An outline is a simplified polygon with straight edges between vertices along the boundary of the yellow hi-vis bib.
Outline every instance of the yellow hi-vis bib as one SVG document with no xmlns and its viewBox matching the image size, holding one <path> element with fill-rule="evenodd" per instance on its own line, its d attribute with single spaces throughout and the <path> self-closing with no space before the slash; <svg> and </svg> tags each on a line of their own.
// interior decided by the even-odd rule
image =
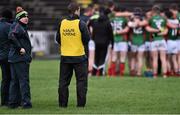
<svg viewBox="0 0 180 115">
<path fill-rule="evenodd" d="M 62 20 L 60 28 L 61 43 L 60 50 L 62 56 L 81 56 L 85 54 L 84 47 L 82 42 L 81 33 L 79 28 L 79 24 L 80 20 L 76 19 L 77 20 L 69 20 L 65 19 L 63 20 Z"/>
</svg>

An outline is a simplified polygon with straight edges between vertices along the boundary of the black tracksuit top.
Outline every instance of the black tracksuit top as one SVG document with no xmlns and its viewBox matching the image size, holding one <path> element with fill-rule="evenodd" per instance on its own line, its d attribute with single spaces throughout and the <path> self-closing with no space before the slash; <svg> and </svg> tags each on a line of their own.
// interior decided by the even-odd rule
<svg viewBox="0 0 180 115">
<path fill-rule="evenodd" d="M 32 47 L 31 44 L 27 30 L 27 25 L 23 24 L 20 22 L 16 20 L 12 25 L 10 29 L 9 36 L 9 38 L 11 42 L 10 47 L 10 51 L 8 57 L 8 61 L 12 63 L 21 62 L 31 62 L 32 58 L 31 57 L 31 51 Z M 24 55 L 21 55 L 20 53 L 20 49 L 23 48 L 24 48 L 26 52 Z"/>
<path fill-rule="evenodd" d="M 114 40 L 113 37 L 113 32 L 112 27 L 109 20 L 106 16 L 101 16 L 97 19 L 90 20 L 90 24 L 89 24 L 93 29 L 92 35 L 92 39 L 93 39 L 96 45 L 104 46 L 105 47 L 109 45 L 111 43 L 113 47 Z"/>
<path fill-rule="evenodd" d="M 10 20 L 3 18 L 1 18 L 0 21 L 0 60 L 3 60 L 8 58 L 9 49 L 10 43 L 9 44 L 10 40 L 8 39 L 8 35 L 10 28 L 11 24 L 12 24 Z"/>
</svg>

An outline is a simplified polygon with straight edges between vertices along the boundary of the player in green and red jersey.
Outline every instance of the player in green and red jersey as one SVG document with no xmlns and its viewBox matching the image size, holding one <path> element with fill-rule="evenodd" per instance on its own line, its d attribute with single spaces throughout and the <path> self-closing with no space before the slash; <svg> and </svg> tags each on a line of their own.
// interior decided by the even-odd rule
<svg viewBox="0 0 180 115">
<path fill-rule="evenodd" d="M 160 7 L 158 5 L 154 5 L 152 9 L 152 13 L 153 15 L 149 21 L 149 26 L 146 27 L 147 31 L 151 33 L 152 33 L 152 41 L 153 39 L 151 46 L 152 57 L 153 63 L 153 70 L 154 78 L 158 77 L 157 76 L 157 70 L 158 64 L 157 66 L 158 57 L 158 53 L 160 53 L 160 57 L 162 65 L 163 71 L 163 76 L 164 78 L 168 77 L 166 75 L 167 70 L 166 57 L 166 53 L 167 47 L 166 42 L 164 38 L 165 35 L 167 34 L 168 30 L 166 26 L 166 19 L 160 15 Z"/>
<path fill-rule="evenodd" d="M 142 74 L 142 70 L 143 60 L 143 56 L 145 49 L 145 36 L 144 38 L 145 34 L 145 27 L 147 24 L 147 22 L 143 16 L 142 9 L 137 7 L 137 8 L 134 9 L 134 15 L 132 19 L 128 23 L 128 25 L 131 29 L 130 40 L 131 38 L 131 50 L 132 54 L 131 67 L 130 72 L 134 71 L 137 76 L 141 76 Z"/>
<path fill-rule="evenodd" d="M 148 77 L 152 76 L 153 72 L 152 74 L 152 62 L 151 49 L 152 35 L 151 33 L 145 30 L 145 55 L 146 67 L 146 71 L 144 72 L 145 76 L 150 76 Z M 152 15 L 151 9 L 150 11 L 146 12 L 146 20 L 149 21 L 151 19 Z"/>
<path fill-rule="evenodd" d="M 167 38 L 167 55 L 168 53 L 167 62 L 167 75 L 177 75 L 178 71 L 177 55 L 178 51 L 178 46 L 177 41 L 178 35 L 177 37 L 178 33 L 178 27 L 179 21 L 178 19 L 173 17 L 173 13 L 171 11 L 167 10 L 165 13 L 167 20 L 168 31 Z"/>
<path fill-rule="evenodd" d="M 111 19 L 111 23 L 113 28 L 114 38 L 114 43 L 112 57 L 112 62 L 108 71 L 109 75 L 112 76 L 116 76 L 116 62 L 119 61 L 120 63 L 119 68 L 121 77 L 122 76 L 124 75 L 125 67 L 125 62 L 127 51 L 127 34 L 129 30 L 129 27 L 127 25 L 128 20 L 124 17 L 122 16 L 118 16 L 116 17 L 115 17 Z M 115 8 L 115 13 L 118 12 L 123 12 L 123 10 L 118 7 Z"/>
<path fill-rule="evenodd" d="M 169 10 L 173 13 L 173 17 L 179 20 L 178 34 L 177 40 L 176 41 L 178 45 L 178 75 L 180 75 L 180 44 L 179 46 L 180 42 L 180 12 L 178 12 L 178 5 L 176 4 L 171 4 L 169 9 L 171 9 Z"/>
</svg>

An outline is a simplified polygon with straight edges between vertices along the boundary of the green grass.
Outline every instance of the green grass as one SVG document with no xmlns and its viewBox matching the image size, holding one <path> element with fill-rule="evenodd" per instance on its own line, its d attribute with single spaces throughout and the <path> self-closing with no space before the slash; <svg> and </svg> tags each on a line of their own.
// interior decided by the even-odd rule
<svg viewBox="0 0 180 115">
<path fill-rule="evenodd" d="M 66 114 L 75 113 L 83 113 L 81 114 L 90 113 L 127 113 L 125 114 L 134 113 L 158 113 L 164 114 L 167 113 L 180 113 L 180 78 L 170 78 L 164 79 L 160 77 L 158 79 L 130 77 L 119 78 L 119 77 L 115 78 L 101 77 L 89 77 L 89 84 L 87 98 L 87 104 L 85 108 L 76 108 L 76 96 L 75 77 L 73 77 L 70 87 L 70 92 L 69 103 L 68 108 L 64 109 L 58 107 L 58 85 L 59 65 L 59 61 L 53 60 L 55 61 L 33 61 L 31 65 L 31 72 L 30 77 L 33 108 L 28 110 L 24 110 L 21 108 L 11 110 L 6 107 L 0 107 L 0 113 L 52 113 L 62 113 Z"/>
</svg>

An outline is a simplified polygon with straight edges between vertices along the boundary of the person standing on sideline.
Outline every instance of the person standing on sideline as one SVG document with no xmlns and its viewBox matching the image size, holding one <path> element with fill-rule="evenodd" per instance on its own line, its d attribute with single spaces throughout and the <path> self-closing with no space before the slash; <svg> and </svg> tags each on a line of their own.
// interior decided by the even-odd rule
<svg viewBox="0 0 180 115">
<path fill-rule="evenodd" d="M 92 29 L 92 39 L 94 40 L 95 44 L 95 61 L 93 66 L 92 75 L 95 76 L 101 76 L 105 75 L 105 61 L 109 44 L 111 44 L 113 46 L 114 41 L 113 40 L 113 33 L 111 24 L 108 18 L 105 14 L 105 8 L 101 6 L 100 5 L 99 12 L 99 17 L 96 19 L 92 20 L 90 26 Z"/>
<path fill-rule="evenodd" d="M 80 10 L 80 6 L 75 2 L 73 2 L 68 5 L 67 10 L 68 8 L 69 15 L 67 18 L 62 20 L 59 25 L 56 37 L 56 41 L 59 43 L 60 47 L 60 53 L 61 57 L 60 66 L 59 87 L 58 89 L 59 99 L 59 107 L 67 107 L 68 105 L 69 90 L 68 87 L 70 83 L 73 74 L 73 70 L 75 71 L 77 88 L 77 107 L 84 107 L 86 103 L 86 97 L 88 85 L 88 68 L 87 63 L 88 58 L 87 57 L 87 53 L 85 49 L 87 46 L 90 39 L 90 36 L 85 22 L 79 20 Z"/>
<path fill-rule="evenodd" d="M 28 13 L 21 8 L 23 7 L 17 7 L 16 10 L 16 19 L 14 23 L 12 25 L 10 29 L 9 36 L 9 38 L 11 42 L 10 47 L 10 51 L 8 56 L 8 60 L 10 63 L 11 74 L 12 78 L 10 84 L 9 108 L 16 108 L 21 104 L 22 104 L 22 108 L 26 109 L 28 108 L 32 108 L 31 99 L 30 89 L 29 80 L 29 70 L 31 59 L 32 61 L 31 54 L 31 48 L 32 50 L 31 44 L 27 30 L 28 18 Z M 19 91 L 21 95 L 19 97 Z"/>
<path fill-rule="evenodd" d="M 10 82 L 11 78 L 10 73 L 10 64 L 8 62 L 9 45 L 10 44 L 9 42 L 8 35 L 10 28 L 10 27 L 12 23 L 12 12 L 10 10 L 6 9 L 4 10 L 3 10 L 1 14 L 2 18 L 0 20 L 0 64 L 2 72 L 1 90 L 1 106 L 6 106 L 8 105 L 9 91 Z"/>
</svg>

